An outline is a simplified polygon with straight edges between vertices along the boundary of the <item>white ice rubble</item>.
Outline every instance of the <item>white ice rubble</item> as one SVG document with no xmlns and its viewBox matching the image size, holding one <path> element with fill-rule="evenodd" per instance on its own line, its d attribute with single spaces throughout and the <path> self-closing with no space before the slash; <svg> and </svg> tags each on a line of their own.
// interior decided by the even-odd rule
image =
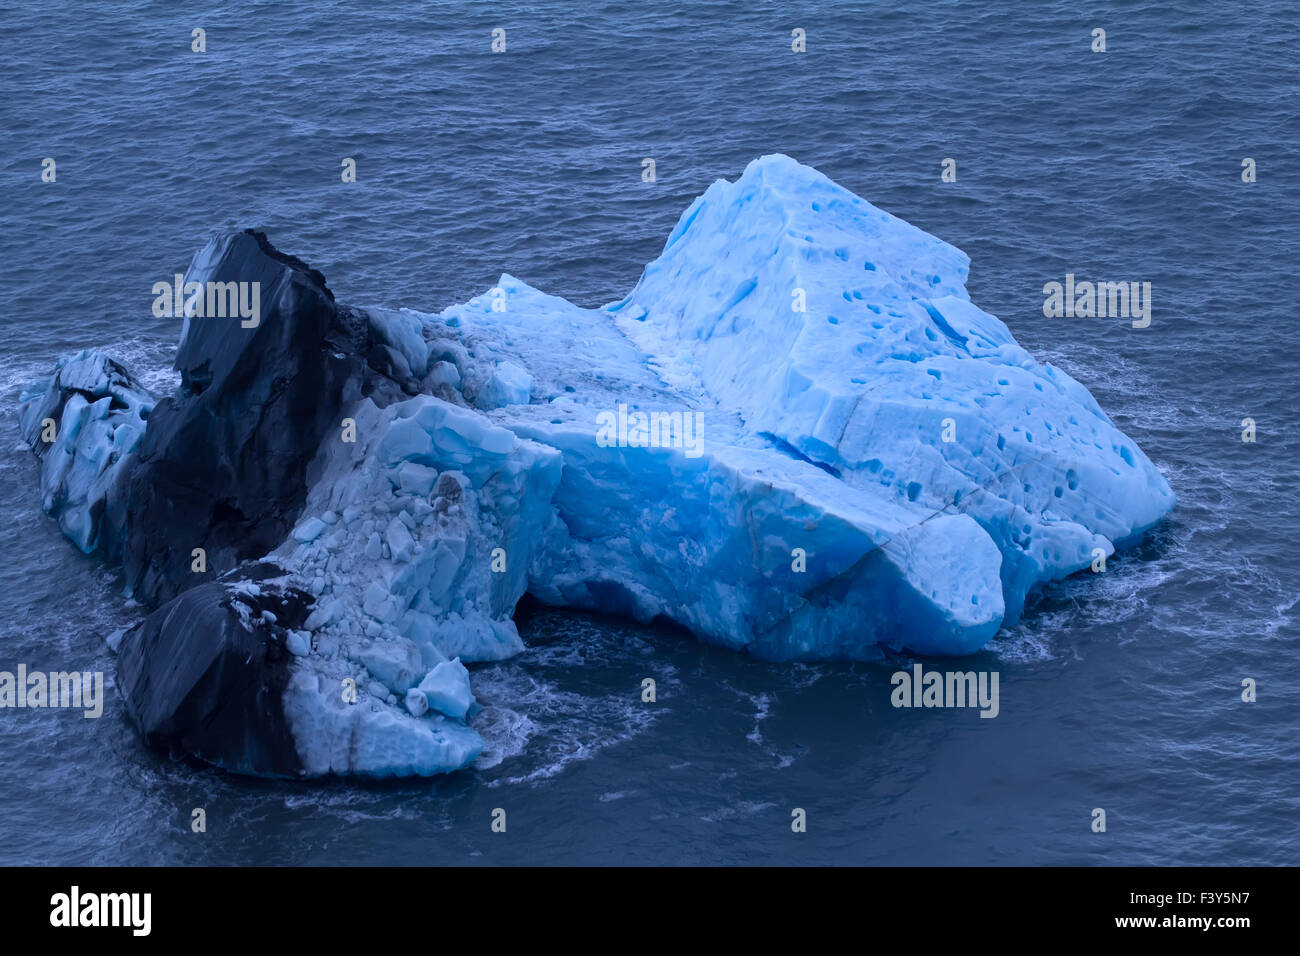
<svg viewBox="0 0 1300 956">
<path fill-rule="evenodd" d="M 370 309 L 374 330 L 423 380 L 423 393 L 380 409 L 366 398 L 354 410 L 356 442 L 326 441 L 311 469 L 308 501 L 296 528 L 273 556 L 317 602 L 304 631 L 293 634 L 294 674 L 285 697 L 286 713 L 306 769 L 378 776 L 437 773 L 466 766 L 481 750 L 467 663 L 504 659 L 523 649 L 511 615 L 525 591 L 546 603 L 677 622 L 704 640 L 776 660 L 872 658 L 886 646 L 935 655 L 968 655 L 1017 618 L 1032 587 L 1089 567 L 1096 548 L 1108 555 L 1158 521 L 1175 503 L 1167 481 L 1076 380 L 1018 347 L 1004 323 L 970 303 L 965 287 L 969 260 L 961 251 L 882 211 L 785 155 L 756 159 L 735 182 L 718 181 L 690 206 L 628 297 L 602 309 L 583 309 L 503 274 L 496 289 L 437 314 Z M 662 412 L 700 425 L 695 449 L 634 430 L 628 441 L 598 441 L 598 422 L 620 414 Z M 82 429 L 96 427 L 96 411 L 68 403 Z M 349 679 L 359 688 L 355 705 L 339 690 Z M 74 518 L 63 530 L 87 548 Z M 110 446 L 125 449 L 136 436 L 123 432 Z"/>
</svg>

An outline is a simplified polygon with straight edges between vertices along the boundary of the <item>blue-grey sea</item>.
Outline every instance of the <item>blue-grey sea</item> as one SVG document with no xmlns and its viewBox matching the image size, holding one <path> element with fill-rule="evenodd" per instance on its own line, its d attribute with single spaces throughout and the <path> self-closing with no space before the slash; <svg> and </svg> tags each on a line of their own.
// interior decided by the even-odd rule
<svg viewBox="0 0 1300 956">
<path fill-rule="evenodd" d="M 0 710 L 0 863 L 105 864 L 1295 864 L 1300 856 L 1300 569 L 1297 254 L 1300 249 L 1300 14 L 1289 0 L 1240 2 L 664 3 L 600 0 L 577 3 L 16 3 L 0 12 L 0 668 L 114 670 L 104 637 L 138 619 L 112 570 L 78 552 L 41 513 L 36 461 L 17 436 L 17 393 L 67 351 L 104 345 L 155 388 L 168 388 L 179 323 L 151 316 L 152 284 L 182 270 L 211 231 L 251 226 L 322 271 L 341 302 L 438 310 L 490 289 L 503 271 L 589 307 L 623 297 L 695 195 L 763 153 L 784 152 L 969 254 L 971 298 L 1006 322 L 1025 348 L 1075 375 L 1169 478 L 1179 507 L 1140 548 L 1044 591 L 1023 619 L 962 666 L 1000 672 L 1000 712 L 893 709 L 889 674 L 911 661 L 780 666 L 700 644 L 682 632 L 550 611 L 524 618 L 525 655 L 473 669 L 487 751 L 472 771 L 397 784 L 252 782 L 145 750 L 112 694 L 99 721 L 68 711 Z M 1152 283 L 1152 325 L 1142 330 L 1121 319 L 1043 317 L 1043 285 L 1065 277 Z M 638 699 L 643 676 L 659 681 L 653 708 Z M 508 809 L 507 834 L 489 827 L 496 807 Z M 807 833 L 791 832 L 794 807 L 807 810 Z M 207 810 L 207 832 L 190 831 L 194 807 Z M 343 158 L 355 158 L 358 182 L 341 182 Z M 956 159 L 957 182 L 940 182 L 943 159 Z M 506 52 L 491 52 L 493 28 L 506 30 Z M 1092 832 L 1094 808 L 1107 810 L 1107 832 Z M 42 182 L 43 158 L 56 160 L 56 182 Z M 642 159 L 656 160 L 656 182 L 642 181 Z M 805 30 L 807 52 L 792 51 L 792 30 Z M 1092 52 L 1094 28 L 1106 30 L 1106 52 Z M 205 30 L 206 52 L 191 51 L 193 29 Z M 1256 422 L 1257 442 L 1242 441 L 1244 418 Z M 1241 700 L 1245 678 L 1256 681 L 1257 701 Z"/>
</svg>

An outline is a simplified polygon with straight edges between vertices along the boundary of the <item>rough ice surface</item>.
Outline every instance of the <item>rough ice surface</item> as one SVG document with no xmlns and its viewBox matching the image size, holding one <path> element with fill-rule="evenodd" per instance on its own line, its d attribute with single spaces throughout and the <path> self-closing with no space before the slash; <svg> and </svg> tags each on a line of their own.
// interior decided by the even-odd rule
<svg viewBox="0 0 1300 956">
<path fill-rule="evenodd" d="M 735 182 L 718 181 L 690 206 L 628 297 L 603 309 L 583 309 L 504 274 L 493 290 L 437 314 L 367 309 L 370 332 L 401 377 L 419 380 L 421 394 L 381 407 L 366 397 L 351 410 L 357 441 L 326 439 L 310 469 L 308 498 L 291 534 L 270 557 L 316 604 L 290 645 L 294 670 L 283 700 L 298 752 L 308 772 L 381 776 L 446 772 L 469 764 L 483 746 L 473 726 L 472 673 L 460 663 L 503 659 L 523 649 L 511 615 L 525 591 L 546 603 L 677 622 L 702 639 L 774 660 L 873 658 L 885 647 L 938 655 L 968 655 L 1019 616 L 1033 587 L 1084 569 L 1147 530 L 1174 506 L 1170 485 L 1077 381 L 1019 348 L 1004 323 L 971 304 L 965 289 L 968 259 L 961 251 L 888 214 L 785 155 L 756 159 Z M 68 451 L 47 460 L 41 480 L 45 505 L 84 551 L 96 546 L 95 509 L 112 515 L 111 456 L 129 454 L 152 400 L 88 366 L 84 399 L 66 402 L 59 438 Z M 49 389 L 25 397 L 23 428 L 30 442 Z M 665 430 L 649 434 L 635 423 L 652 412 Z M 339 690 L 351 679 L 360 699 L 349 705 Z M 56 373 L 74 378 L 82 354 Z"/>
<path fill-rule="evenodd" d="M 34 447 L 53 438 L 41 468 L 42 510 L 58 519 L 61 531 L 87 555 L 100 547 L 101 528 L 111 553 L 125 523 L 125 495 L 117 480 L 124 471 L 118 466 L 137 449 L 156 399 L 132 380 L 126 370 L 95 348 L 59 360 L 52 376 L 25 389 L 20 397 L 20 429 L 25 440 Z"/>
<path fill-rule="evenodd" d="M 379 409 L 367 398 L 355 410 L 357 442 L 327 441 L 314 467 L 303 520 L 273 557 L 318 598 L 306 625 L 313 631 L 315 651 L 297 662 L 299 672 L 285 690 L 285 711 L 305 765 L 314 772 L 358 773 L 373 776 L 424 774 L 458 768 L 476 757 L 483 744 L 475 731 L 462 724 L 472 703 L 468 673 L 461 662 L 505 659 L 524 649 L 511 615 L 527 586 L 526 572 L 540 543 L 562 467 L 558 451 L 521 438 L 470 409 L 426 394 Z M 362 706 L 347 706 L 339 687 L 348 677 L 357 682 Z M 410 704 L 412 688 L 425 693 L 427 707 Z"/>
<path fill-rule="evenodd" d="M 871 657 L 881 645 L 934 654 L 969 654 L 1018 617 L 1032 587 L 1089 567 L 1097 549 L 1107 555 L 1158 521 L 1175 502 L 1167 481 L 1076 381 L 1020 349 L 1003 323 L 971 304 L 964 288 L 969 260 L 961 251 L 872 206 L 808 167 L 780 155 L 756 159 L 736 182 L 719 181 L 691 205 L 629 296 L 603 310 L 584 310 L 502 275 L 505 309 L 489 294 L 438 316 L 483 365 L 513 360 L 533 375 L 532 403 L 488 412 L 514 432 L 562 451 L 564 469 L 545 546 L 531 572 L 530 591 L 550 603 L 620 611 L 646 621 L 662 614 L 712 641 L 776 659 Z M 596 417 L 622 403 L 635 410 L 699 412 L 703 448 L 606 447 L 592 440 Z M 459 361 L 459 373 L 471 385 L 488 373 Z M 796 548 L 807 554 L 804 570 L 795 570 Z"/>
<path fill-rule="evenodd" d="M 622 331 L 649 355 L 667 382 L 743 417 L 747 428 L 837 474 L 849 489 L 893 507 L 906 500 L 933 514 L 970 516 L 1002 555 L 999 576 L 1005 609 L 988 608 L 987 620 L 1014 623 L 1032 586 L 1088 567 L 1098 546 L 1107 553 L 1158 521 L 1175 503 L 1169 485 L 1136 445 L 1116 428 L 1083 386 L 1050 364 L 1039 364 L 1015 342 L 1005 324 L 971 304 L 965 288 L 969 260 L 963 252 L 878 209 L 788 156 L 768 156 L 754 162 L 737 183 L 717 182 L 685 212 L 658 259 L 648 265 L 632 294 L 612 308 Z M 919 582 L 949 576 L 958 564 L 981 559 L 963 556 L 955 542 L 926 549 L 911 562 Z M 924 648 L 903 626 L 904 645 L 938 652 L 974 649 L 966 639 Z M 806 312 L 791 308 L 797 289 L 805 294 Z"/>
</svg>

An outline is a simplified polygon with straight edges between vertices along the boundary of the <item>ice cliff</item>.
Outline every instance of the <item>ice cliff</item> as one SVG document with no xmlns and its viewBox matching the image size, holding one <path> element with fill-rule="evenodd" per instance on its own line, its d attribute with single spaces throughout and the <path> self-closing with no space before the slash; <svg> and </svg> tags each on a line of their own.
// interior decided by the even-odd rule
<svg viewBox="0 0 1300 956">
<path fill-rule="evenodd" d="M 1081 570 L 1139 536 L 1174 506 L 1167 481 L 1074 379 L 1020 349 L 1004 324 L 968 301 L 967 256 L 784 156 L 763 156 L 735 182 L 718 181 L 690 206 L 628 297 L 603 309 L 585 310 L 506 275 L 479 297 L 438 314 L 338 306 L 321 275 L 251 231 L 216 237 L 194 257 L 186 282 L 259 282 L 262 319 L 254 329 L 227 318 L 186 318 L 176 364 L 183 382 L 173 395 L 153 397 L 118 364 L 94 349 L 69 358 L 22 396 L 22 432 L 40 458 L 42 506 L 82 550 L 122 564 L 127 590 L 154 611 L 119 641 L 119 682 L 129 712 L 150 744 L 244 773 L 280 775 L 428 775 L 467 766 L 480 751 L 469 663 L 505 658 L 523 649 L 511 616 L 520 598 L 679 623 L 702 639 L 774 660 L 874 658 L 883 646 L 942 656 L 972 653 L 1019 616 L 1033 587 Z"/>
</svg>

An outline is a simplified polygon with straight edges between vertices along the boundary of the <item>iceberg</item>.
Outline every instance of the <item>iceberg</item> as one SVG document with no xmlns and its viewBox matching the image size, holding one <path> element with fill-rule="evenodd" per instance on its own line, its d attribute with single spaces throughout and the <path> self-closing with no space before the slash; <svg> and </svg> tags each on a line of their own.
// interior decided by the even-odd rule
<svg viewBox="0 0 1300 956">
<path fill-rule="evenodd" d="M 176 359 L 182 383 L 173 395 L 153 396 L 98 349 L 67 358 L 21 397 L 21 430 L 41 461 L 41 504 L 78 548 L 121 564 L 128 592 L 153 611 L 118 642 L 120 684 L 129 714 L 151 745 L 243 773 L 278 776 L 425 776 L 469 766 L 484 746 L 474 727 L 473 665 L 523 651 L 512 614 L 525 593 L 546 604 L 677 623 L 702 640 L 777 661 L 879 658 L 886 648 L 926 655 L 969 655 L 1021 615 L 1032 591 L 1133 543 L 1175 506 L 1167 480 L 1076 380 L 1022 350 L 1004 324 L 969 301 L 966 255 L 783 155 L 757 158 L 735 182 L 717 181 L 688 208 L 631 293 L 604 308 L 584 309 L 504 274 L 492 290 L 440 313 L 338 306 L 320 274 L 253 231 L 216 235 L 194 258 L 185 281 L 260 284 L 262 321 L 248 329 L 236 319 L 187 317 Z"/>
</svg>

